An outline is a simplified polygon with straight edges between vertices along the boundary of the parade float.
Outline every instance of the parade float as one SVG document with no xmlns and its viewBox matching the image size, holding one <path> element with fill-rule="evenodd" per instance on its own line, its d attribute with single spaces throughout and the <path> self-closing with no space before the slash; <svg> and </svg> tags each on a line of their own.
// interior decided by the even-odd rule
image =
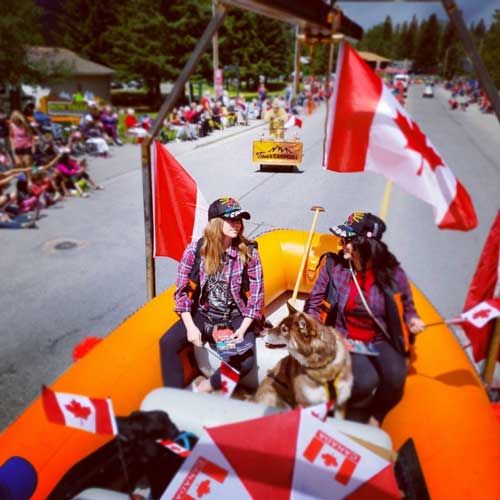
<svg viewBox="0 0 500 500">
<path fill-rule="evenodd" d="M 412 352 L 409 375 L 403 399 L 388 415 L 382 428 L 391 439 L 373 433 L 372 428 L 358 424 L 357 437 L 397 450 L 409 439 L 413 440 L 431 498 L 499 498 L 500 484 L 497 479 L 498 451 L 500 429 L 481 382 L 449 327 L 443 324 L 427 330 L 418 336 Z M 153 405 L 149 394 L 162 386 L 158 343 L 160 338 L 178 317 L 173 311 L 173 286 L 135 313 L 59 377 L 51 387 L 56 391 L 111 398 L 116 415 L 127 415 L 134 410 L 158 407 L 158 397 L 165 398 L 164 407 L 169 408 L 168 390 L 155 396 Z M 53 424 L 47 420 L 41 402 L 38 398 L 0 437 L 0 464 L 12 456 L 21 456 L 33 465 L 39 477 L 34 498 L 45 499 L 69 469 L 106 442 L 109 438 Z M 276 229 L 257 238 L 266 282 L 265 293 L 266 311 L 272 316 L 287 299 L 294 287 L 297 271 L 306 247 L 307 232 Z M 199 426 L 233 422 L 244 417 L 232 408 L 229 420 L 221 397 L 187 393 L 186 401 L 176 396 L 172 417 L 180 428 L 190 428 L 194 411 Z M 315 234 L 312 240 L 311 249 L 300 284 L 299 293 L 308 293 L 315 278 L 315 269 L 320 256 L 338 245 L 335 235 Z M 442 319 L 418 288 L 412 286 L 417 310 L 426 323 L 436 323 Z M 264 343 L 260 341 L 257 354 L 257 379 L 276 363 L 276 352 L 268 356 Z M 189 383 L 199 373 L 190 350 L 184 352 L 185 383 Z M 214 405 L 198 405 L 192 400 L 198 396 L 215 399 Z M 231 401 L 232 405 L 248 405 L 254 403 Z M 256 410 L 250 417 L 264 414 L 264 410 Z"/>
</svg>

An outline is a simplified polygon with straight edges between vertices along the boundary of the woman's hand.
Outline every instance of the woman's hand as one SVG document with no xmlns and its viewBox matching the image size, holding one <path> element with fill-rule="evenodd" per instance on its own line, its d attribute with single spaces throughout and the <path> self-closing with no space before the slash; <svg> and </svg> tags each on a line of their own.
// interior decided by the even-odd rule
<svg viewBox="0 0 500 500">
<path fill-rule="evenodd" d="M 414 335 L 421 333 L 424 329 L 425 327 L 425 323 L 418 317 L 414 317 L 409 320 L 408 327 L 410 332 Z"/>
<path fill-rule="evenodd" d="M 188 341 L 192 343 L 194 345 L 200 347 L 202 347 L 201 332 L 194 324 L 187 327 L 187 337 Z"/>
<path fill-rule="evenodd" d="M 252 323 L 254 319 L 245 316 L 241 324 L 237 330 L 236 329 L 233 335 L 231 338 L 237 342 L 242 341 L 245 335 L 245 334 Z"/>
<path fill-rule="evenodd" d="M 238 342 L 242 341 L 246 332 L 246 330 L 243 330 L 241 327 L 236 330 L 231 338 L 233 340 L 236 342 Z"/>
</svg>

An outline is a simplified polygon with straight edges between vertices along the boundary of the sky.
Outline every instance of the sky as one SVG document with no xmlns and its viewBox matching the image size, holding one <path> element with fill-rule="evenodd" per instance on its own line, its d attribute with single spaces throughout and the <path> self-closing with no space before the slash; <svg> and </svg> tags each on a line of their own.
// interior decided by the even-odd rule
<svg viewBox="0 0 500 500">
<path fill-rule="evenodd" d="M 449 19 L 440 1 L 432 2 L 385 2 L 351 1 L 343 1 L 339 0 L 337 4 L 347 16 L 362 26 L 365 30 L 376 24 L 383 22 L 386 16 L 390 15 L 394 25 L 403 23 L 405 21 L 409 22 L 415 13 L 419 19 L 426 18 L 433 13 L 436 13 L 440 19 L 445 20 Z M 500 0 L 455 0 L 462 12 L 467 27 L 472 22 L 477 23 L 482 17 L 488 27 L 490 25 L 495 8 L 500 10 Z"/>
</svg>

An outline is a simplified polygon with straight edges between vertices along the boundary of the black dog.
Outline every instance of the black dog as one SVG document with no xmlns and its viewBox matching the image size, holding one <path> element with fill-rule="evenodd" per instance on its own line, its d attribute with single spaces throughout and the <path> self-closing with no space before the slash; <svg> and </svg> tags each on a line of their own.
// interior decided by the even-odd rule
<svg viewBox="0 0 500 500">
<path fill-rule="evenodd" d="M 182 434 L 187 438 L 189 449 L 193 447 L 197 440 L 194 435 L 180 432 L 176 425 L 171 421 L 167 413 L 160 411 L 134 411 L 127 417 L 116 417 L 119 433 L 117 437 L 72 467 L 64 476 L 49 496 L 49 500 L 69 499 L 86 489 L 92 487 L 102 487 L 131 494 L 139 480 L 146 480 L 149 485 L 153 499 L 159 498 L 183 462 L 183 458 L 156 442 L 160 439 L 174 440 Z"/>
</svg>

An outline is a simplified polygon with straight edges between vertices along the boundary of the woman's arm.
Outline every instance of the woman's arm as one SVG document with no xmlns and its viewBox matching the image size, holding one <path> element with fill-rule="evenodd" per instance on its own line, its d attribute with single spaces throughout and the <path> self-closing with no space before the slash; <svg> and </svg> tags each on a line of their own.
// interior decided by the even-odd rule
<svg viewBox="0 0 500 500">
<path fill-rule="evenodd" d="M 414 334 L 420 333 L 424 328 L 424 322 L 421 320 L 416 311 L 410 285 L 406 274 L 402 268 L 398 266 L 394 274 L 394 279 L 401 295 L 404 310 L 403 313 L 404 319 L 411 333 Z"/>
<path fill-rule="evenodd" d="M 250 295 L 248 299 L 246 307 L 244 311 L 242 311 L 244 317 L 249 319 L 247 329 L 253 319 L 260 319 L 262 315 L 262 311 L 264 306 L 264 288 L 262 264 L 260 258 L 257 248 L 253 248 L 251 258 L 247 265 L 247 272 L 249 280 L 249 289 Z M 241 327 L 246 323 L 245 320 Z"/>
<path fill-rule="evenodd" d="M 174 298 L 175 302 L 174 311 L 182 315 L 185 312 L 191 312 L 192 306 L 192 298 L 188 295 L 189 287 L 189 277 L 195 261 L 195 257 L 197 241 L 196 241 L 189 244 L 185 249 L 177 270 L 176 287 L 174 294 Z"/>
<path fill-rule="evenodd" d="M 330 277 L 327 269 L 328 261 L 322 267 L 319 275 L 314 284 L 310 294 L 305 303 L 304 308 L 304 312 L 312 316 L 318 320 L 320 320 L 320 311 L 322 302 L 325 297 L 327 288 L 329 283 Z"/>
</svg>

